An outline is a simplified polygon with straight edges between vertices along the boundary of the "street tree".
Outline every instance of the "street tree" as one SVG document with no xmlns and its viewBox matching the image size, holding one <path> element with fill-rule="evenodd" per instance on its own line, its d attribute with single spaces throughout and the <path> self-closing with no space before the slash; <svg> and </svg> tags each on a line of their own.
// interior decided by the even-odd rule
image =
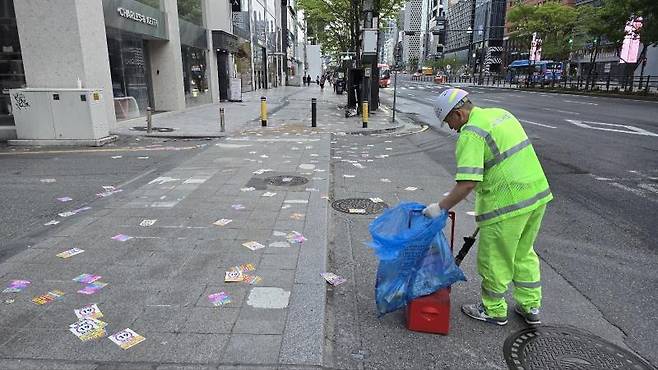
<svg viewBox="0 0 658 370">
<path fill-rule="evenodd" d="M 519 40 L 528 45 L 529 50 L 533 33 L 537 33 L 542 39 L 542 53 L 547 59 L 566 60 L 569 56 L 571 45 L 569 42 L 578 25 L 578 12 L 575 8 L 555 2 L 549 2 L 539 6 L 535 6 L 520 4 L 511 8 L 508 14 L 507 19 L 510 24 L 510 34 L 512 38 Z"/>
<path fill-rule="evenodd" d="M 343 0 L 299 0 L 296 5 L 304 11 L 310 35 L 313 35 L 322 46 L 323 53 L 331 55 L 336 59 L 340 59 L 340 53 L 353 52 L 358 56 L 361 48 L 360 42 L 361 26 L 363 22 L 363 1 Z M 375 0 L 375 9 L 379 10 L 379 21 L 392 19 L 400 9 L 405 0 Z"/>
</svg>

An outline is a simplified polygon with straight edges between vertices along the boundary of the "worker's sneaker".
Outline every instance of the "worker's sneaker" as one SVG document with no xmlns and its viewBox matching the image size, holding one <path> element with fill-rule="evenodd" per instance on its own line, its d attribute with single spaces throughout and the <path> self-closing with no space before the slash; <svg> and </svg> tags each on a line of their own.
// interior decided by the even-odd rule
<svg viewBox="0 0 658 370">
<path fill-rule="evenodd" d="M 540 317 L 540 313 L 538 308 L 531 308 L 526 312 L 518 303 L 515 307 L 515 312 L 521 316 L 522 316 L 525 321 L 528 325 L 540 325 L 541 323 Z"/>
<path fill-rule="evenodd" d="M 506 317 L 493 317 L 488 315 L 481 304 L 466 304 L 461 307 L 462 312 L 468 316 L 474 319 L 501 326 L 506 325 L 508 321 Z"/>
</svg>

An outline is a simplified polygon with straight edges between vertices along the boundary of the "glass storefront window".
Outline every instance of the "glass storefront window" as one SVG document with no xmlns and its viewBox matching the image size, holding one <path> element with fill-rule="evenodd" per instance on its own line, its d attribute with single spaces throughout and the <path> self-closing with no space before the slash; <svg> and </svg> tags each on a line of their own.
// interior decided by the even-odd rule
<svg viewBox="0 0 658 370">
<path fill-rule="evenodd" d="M 178 10 L 178 15 L 179 17 L 197 25 L 203 25 L 202 16 L 202 11 L 201 0 L 177 0 Z"/>
<path fill-rule="evenodd" d="M 160 7 L 160 0 L 136 0 L 136 1 L 154 8 L 157 9 L 161 8 Z"/>
<path fill-rule="evenodd" d="M 0 125 L 14 125 L 11 104 L 9 94 L 9 89 L 25 87 L 25 79 L 20 46 L 13 4 L 13 0 L 0 0 Z"/>
<path fill-rule="evenodd" d="M 182 46 L 182 54 L 185 100 L 187 107 L 209 103 L 212 101 L 209 90 L 207 75 L 206 54 L 205 50 L 195 48 L 187 46 Z"/>
<path fill-rule="evenodd" d="M 106 28 L 107 36 L 108 52 L 116 115 L 117 120 L 129 119 L 145 115 L 150 102 L 149 93 L 149 83 L 148 56 L 145 49 L 144 40 L 140 37 L 113 29 Z"/>
</svg>

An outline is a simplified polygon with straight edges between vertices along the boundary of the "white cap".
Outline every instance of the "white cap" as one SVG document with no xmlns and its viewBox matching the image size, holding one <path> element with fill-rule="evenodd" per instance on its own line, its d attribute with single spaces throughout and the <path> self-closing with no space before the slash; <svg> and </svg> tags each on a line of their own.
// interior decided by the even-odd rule
<svg viewBox="0 0 658 370">
<path fill-rule="evenodd" d="M 449 113 L 462 99 L 469 94 L 464 90 L 456 88 L 449 88 L 441 93 L 435 101 L 434 104 L 434 111 L 436 115 L 439 120 L 439 122 L 443 122 Z"/>
</svg>

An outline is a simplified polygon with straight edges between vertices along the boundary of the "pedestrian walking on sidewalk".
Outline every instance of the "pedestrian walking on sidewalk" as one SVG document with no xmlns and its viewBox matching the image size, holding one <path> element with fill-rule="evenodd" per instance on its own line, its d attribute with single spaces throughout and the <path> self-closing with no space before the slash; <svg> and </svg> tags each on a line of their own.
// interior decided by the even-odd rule
<svg viewBox="0 0 658 370">
<path fill-rule="evenodd" d="M 321 90 L 323 90 L 325 83 L 326 79 L 326 75 L 324 75 L 320 78 L 319 82 Z"/>
<path fill-rule="evenodd" d="M 538 233 L 547 204 L 553 197 L 543 170 L 531 143 L 520 123 L 510 112 L 499 108 L 478 108 L 472 104 L 466 91 L 454 87 L 441 93 L 435 103 L 435 113 L 440 122 L 448 124 L 451 129 L 460 133 L 456 145 L 456 186 L 438 203 L 430 204 L 423 212 L 426 216 L 436 217 L 444 210 L 449 210 L 465 198 L 474 189 L 476 194 L 475 205 L 476 221 L 481 231 L 477 257 L 477 269 L 482 279 L 481 292 L 481 303 L 462 305 L 462 311 L 471 318 L 499 325 L 505 325 L 508 320 L 507 304 L 504 297 L 510 283 L 514 283 L 513 296 L 516 302 L 515 311 L 530 325 L 540 325 L 539 311 L 541 304 L 540 263 L 533 246 Z"/>
</svg>

